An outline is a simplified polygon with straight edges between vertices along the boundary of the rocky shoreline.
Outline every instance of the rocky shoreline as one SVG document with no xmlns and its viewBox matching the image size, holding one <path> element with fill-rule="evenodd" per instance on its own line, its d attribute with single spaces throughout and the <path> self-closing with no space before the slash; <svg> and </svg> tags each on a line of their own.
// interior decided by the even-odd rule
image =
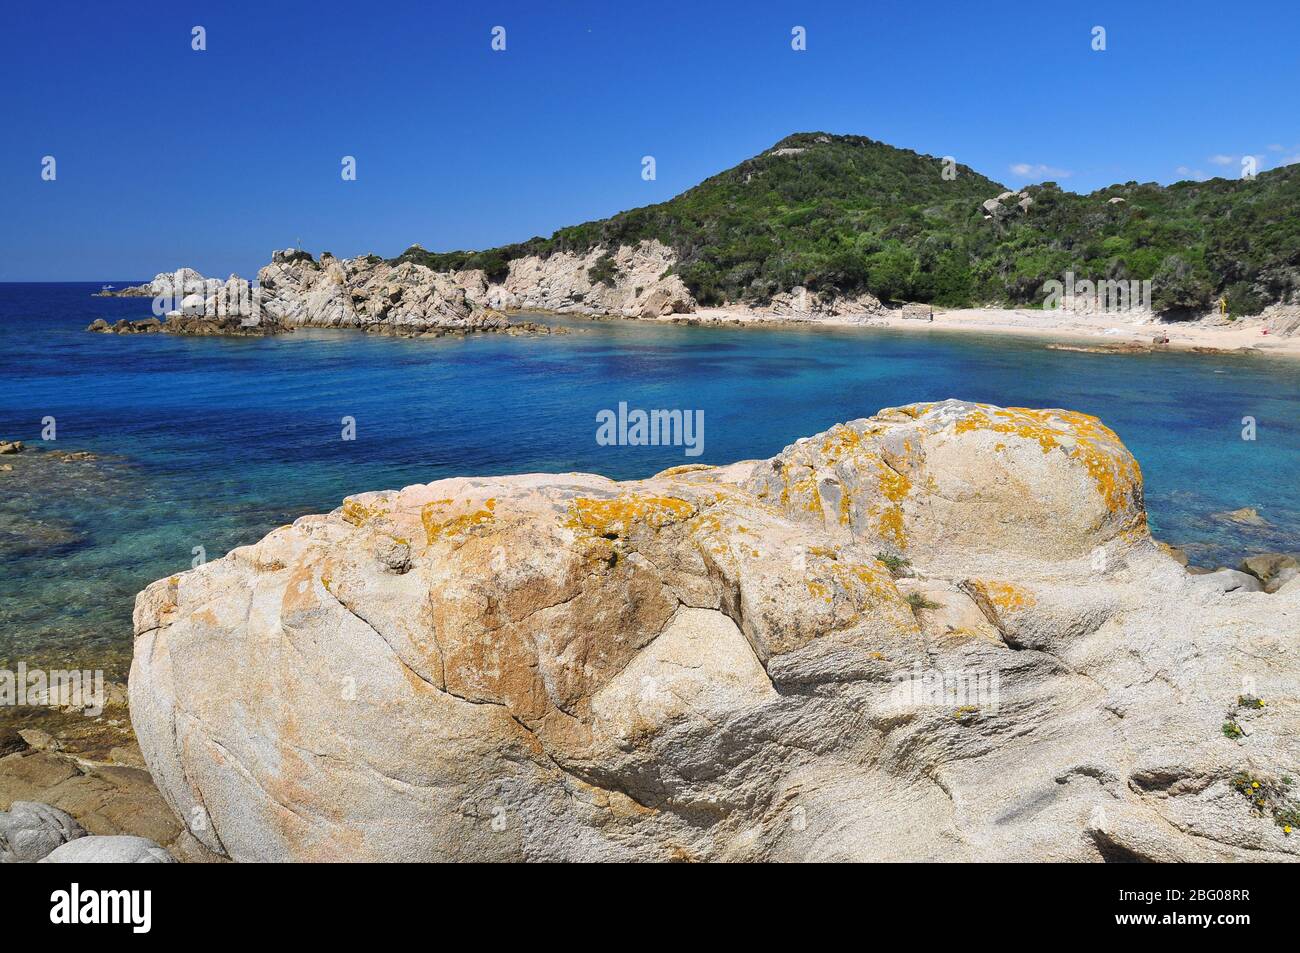
<svg viewBox="0 0 1300 953">
<path fill-rule="evenodd" d="M 954 310 L 911 304 L 888 306 L 869 294 L 850 296 L 793 288 L 760 307 L 741 305 L 702 307 L 672 270 L 677 261 L 672 250 L 654 241 L 632 246 L 511 259 L 501 272 L 490 275 L 481 270 L 438 272 L 413 260 L 387 261 L 372 254 L 345 260 L 291 249 L 273 252 L 271 263 L 259 270 L 255 285 L 234 275 L 225 281 L 205 277 L 189 268 L 160 274 L 147 284 L 99 294 L 112 297 L 151 297 L 164 303 L 166 321 L 97 321 L 89 329 L 116 333 L 275 334 L 297 327 L 351 328 L 410 337 L 481 333 L 564 333 L 566 329 L 512 320 L 510 314 L 532 313 L 591 318 L 622 318 L 717 326 L 873 327 L 912 331 L 949 330 L 1046 338 L 1049 348 L 1107 354 L 1150 354 L 1172 349 L 1201 353 L 1266 353 L 1300 357 L 1300 306 L 1274 305 L 1257 317 L 1234 319 L 1212 313 L 1193 321 L 1167 321 L 1148 311 L 1101 312 L 984 308 Z"/>
<path fill-rule="evenodd" d="M 770 460 L 680 468 L 628 484 L 584 474 L 457 479 L 352 497 L 331 514 L 307 517 L 223 558 L 154 584 L 138 597 L 130 714 L 146 763 L 175 814 L 208 819 L 196 836 L 212 854 L 237 860 L 673 860 L 1296 860 L 1300 844 L 1291 834 L 1300 716 L 1285 687 L 1296 677 L 1289 637 L 1300 614 L 1300 587 L 1286 558 L 1254 567 L 1269 584 L 1193 574 L 1148 535 L 1138 465 L 1112 432 L 1087 415 L 945 401 L 890 409 L 797 442 Z"/>
</svg>

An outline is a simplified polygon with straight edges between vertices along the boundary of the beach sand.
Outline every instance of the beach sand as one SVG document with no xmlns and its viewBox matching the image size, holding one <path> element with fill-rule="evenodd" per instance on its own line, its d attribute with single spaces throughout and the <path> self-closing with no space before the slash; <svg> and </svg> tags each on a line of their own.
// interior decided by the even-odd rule
<svg viewBox="0 0 1300 953">
<path fill-rule="evenodd" d="M 1231 321 L 1216 317 L 1192 321 L 1163 321 L 1149 312 L 1103 313 L 984 308 L 934 310 L 932 322 L 924 317 L 903 316 L 904 312 L 814 316 L 784 315 L 738 306 L 701 309 L 688 315 L 669 315 L 659 320 L 684 320 L 706 323 L 776 323 L 801 326 L 855 326 L 893 329 L 911 333 L 956 332 L 1009 335 L 1041 339 L 1045 345 L 1053 343 L 1124 351 L 1116 345 L 1151 345 L 1156 337 L 1168 337 L 1168 343 L 1160 347 L 1179 350 L 1208 349 L 1300 357 L 1300 335 L 1286 336 L 1277 332 L 1295 324 L 1294 308 Z"/>
</svg>

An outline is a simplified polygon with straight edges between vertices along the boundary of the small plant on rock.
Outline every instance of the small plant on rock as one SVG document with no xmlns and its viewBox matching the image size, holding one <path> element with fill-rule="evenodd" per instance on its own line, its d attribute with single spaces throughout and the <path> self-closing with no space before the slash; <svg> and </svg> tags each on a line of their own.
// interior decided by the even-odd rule
<svg viewBox="0 0 1300 953">
<path fill-rule="evenodd" d="M 883 563 L 886 567 L 893 575 L 897 576 L 910 566 L 910 560 L 895 554 L 884 552 L 878 552 L 875 557 L 879 562 Z"/>
<path fill-rule="evenodd" d="M 1233 789 L 1249 800 L 1252 812 L 1259 816 L 1270 816 L 1276 825 L 1289 837 L 1300 821 L 1300 808 L 1290 795 L 1294 780 L 1287 775 L 1275 780 L 1242 771 L 1233 775 L 1231 782 Z"/>
<path fill-rule="evenodd" d="M 906 595 L 905 600 L 914 612 L 925 610 L 931 610 L 941 608 L 941 605 L 925 598 L 925 596 L 917 592 L 913 592 Z"/>
</svg>

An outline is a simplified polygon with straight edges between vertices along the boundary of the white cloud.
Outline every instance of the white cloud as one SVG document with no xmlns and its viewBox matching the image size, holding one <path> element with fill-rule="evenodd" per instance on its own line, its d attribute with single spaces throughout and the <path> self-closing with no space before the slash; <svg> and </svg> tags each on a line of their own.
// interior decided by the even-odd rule
<svg viewBox="0 0 1300 953">
<path fill-rule="evenodd" d="M 1069 178 L 1073 173 L 1068 170 L 1061 169 L 1043 164 L 1022 163 L 1012 164 L 1009 168 L 1012 174 L 1023 178 L 1046 179 L 1058 179 Z"/>
<path fill-rule="evenodd" d="M 1232 155 L 1220 154 L 1209 156 L 1208 161 L 1213 164 L 1223 166 L 1227 166 L 1232 164 L 1236 161 L 1236 157 Z"/>
<path fill-rule="evenodd" d="M 1207 177 L 1206 173 L 1202 170 L 1190 168 L 1186 166 L 1180 166 L 1175 169 L 1175 173 L 1185 179 L 1192 179 L 1198 181 L 1205 181 Z"/>
</svg>

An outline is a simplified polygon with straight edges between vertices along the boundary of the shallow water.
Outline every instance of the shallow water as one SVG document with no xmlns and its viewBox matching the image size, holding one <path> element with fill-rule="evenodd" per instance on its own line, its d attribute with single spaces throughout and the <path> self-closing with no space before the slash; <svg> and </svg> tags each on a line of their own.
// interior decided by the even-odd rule
<svg viewBox="0 0 1300 953">
<path fill-rule="evenodd" d="M 795 439 L 887 406 L 952 397 L 1017 406 L 1070 408 L 1098 415 L 1120 434 L 1143 466 L 1152 529 L 1160 538 L 1189 547 L 1194 563 L 1233 563 L 1247 552 L 1300 550 L 1300 360 L 1171 354 L 1128 356 L 1052 351 L 1035 342 L 939 332 L 904 334 L 866 329 L 745 329 L 570 321 L 568 335 L 405 340 L 341 331 L 304 331 L 271 340 L 96 335 L 82 330 L 93 318 L 148 317 L 149 299 L 92 299 L 98 284 L 0 285 L 0 437 L 65 451 L 91 450 L 98 461 L 60 463 L 47 456 L 6 457 L 16 470 L 0 474 L 0 666 L 16 660 L 95 660 L 120 675 L 130 651 L 130 611 L 135 592 L 153 579 L 189 567 L 199 545 L 210 559 L 304 513 L 330 510 L 349 494 L 462 475 L 583 470 L 629 479 L 690 462 L 719 463 L 771 455 Z M 688 458 L 681 447 L 605 447 L 595 441 L 597 411 L 629 407 L 704 410 L 704 453 Z M 1210 519 L 1210 513 L 1254 505 L 1272 526 L 1254 530 Z M 43 416 L 57 419 L 57 442 L 39 441 Z M 1242 417 L 1256 418 L 1258 439 L 1242 440 Z M 340 440 L 345 415 L 356 419 L 356 440 Z"/>
</svg>

